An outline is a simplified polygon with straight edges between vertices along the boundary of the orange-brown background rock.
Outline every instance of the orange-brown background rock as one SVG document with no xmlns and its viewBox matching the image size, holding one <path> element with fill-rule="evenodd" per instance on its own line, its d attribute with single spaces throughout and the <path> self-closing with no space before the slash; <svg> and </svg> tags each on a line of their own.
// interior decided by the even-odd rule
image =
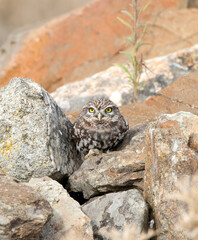
<svg viewBox="0 0 198 240">
<path fill-rule="evenodd" d="M 78 80 L 110 66 L 112 63 L 126 60 L 118 52 L 125 48 L 124 40 L 124 36 L 129 35 L 128 29 L 121 24 L 116 18 L 121 15 L 120 9 L 129 9 L 129 4 L 132 0 L 95 0 L 83 8 L 72 13 L 55 19 L 40 27 L 33 29 L 19 37 L 17 36 L 5 45 L 0 54 L 0 87 L 6 85 L 12 77 L 22 77 L 31 78 L 40 84 L 48 91 L 52 91 L 62 84 Z M 197 28 L 198 14 L 195 10 L 183 9 L 177 9 L 186 5 L 186 0 L 153 0 L 144 17 L 149 26 L 146 41 L 152 43 L 151 47 L 142 49 L 146 58 L 166 54 L 177 49 L 189 46 L 197 42 L 198 34 L 194 32 Z M 142 0 L 143 5 L 148 1 Z M 171 9 L 171 11 L 163 11 L 166 9 Z"/>
<path fill-rule="evenodd" d="M 81 7 L 87 3 L 92 1 L 90 0 L 74 0 L 70 1 L 60 0 L 56 1 L 52 0 L 19 0 L 15 1 L 11 0 L 0 0 L 0 46 L 6 41 L 8 37 L 14 30 L 15 34 L 17 29 L 27 28 L 27 26 L 32 26 L 35 24 L 40 24 L 49 21 L 49 20 L 58 16 L 64 14 Z"/>
</svg>

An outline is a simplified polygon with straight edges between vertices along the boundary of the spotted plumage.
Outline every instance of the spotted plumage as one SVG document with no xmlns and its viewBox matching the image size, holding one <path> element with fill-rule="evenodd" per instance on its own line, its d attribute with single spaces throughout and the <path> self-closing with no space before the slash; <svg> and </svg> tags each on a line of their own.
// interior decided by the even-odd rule
<svg viewBox="0 0 198 240">
<path fill-rule="evenodd" d="M 117 106 L 113 102 L 108 99 L 100 98 L 101 99 L 96 99 L 89 102 L 84 106 L 81 112 L 74 123 L 73 130 L 73 134 L 72 132 L 73 137 L 76 142 L 76 146 L 79 152 L 85 155 L 92 149 L 105 150 L 111 149 L 117 145 L 124 137 L 127 132 L 129 127 L 127 122 L 121 114 Z"/>
</svg>

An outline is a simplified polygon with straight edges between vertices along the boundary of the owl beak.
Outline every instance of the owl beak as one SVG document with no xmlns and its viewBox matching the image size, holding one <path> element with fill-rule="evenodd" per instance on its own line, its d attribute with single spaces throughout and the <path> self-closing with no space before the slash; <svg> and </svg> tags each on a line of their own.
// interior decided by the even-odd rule
<svg viewBox="0 0 198 240">
<path fill-rule="evenodd" d="M 102 118 L 102 114 L 100 113 L 98 113 L 98 119 L 101 120 Z"/>
</svg>

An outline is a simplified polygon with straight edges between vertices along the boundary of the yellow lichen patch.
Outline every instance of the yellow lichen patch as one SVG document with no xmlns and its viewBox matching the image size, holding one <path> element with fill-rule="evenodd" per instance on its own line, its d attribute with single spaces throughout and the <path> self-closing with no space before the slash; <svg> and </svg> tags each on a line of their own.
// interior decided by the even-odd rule
<svg viewBox="0 0 198 240">
<path fill-rule="evenodd" d="M 11 136 L 7 136 L 6 135 L 5 140 L 4 140 L 0 142 L 0 155 L 1 157 L 6 159 L 8 161 L 12 161 L 10 160 L 14 157 L 12 157 L 13 154 L 17 154 L 15 153 L 18 152 L 19 148 L 19 146 L 15 141 L 14 143 Z"/>
</svg>

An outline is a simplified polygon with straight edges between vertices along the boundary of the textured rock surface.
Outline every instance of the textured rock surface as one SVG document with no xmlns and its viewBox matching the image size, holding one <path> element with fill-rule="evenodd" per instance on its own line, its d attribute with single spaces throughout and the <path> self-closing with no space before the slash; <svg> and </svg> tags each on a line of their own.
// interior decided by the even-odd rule
<svg viewBox="0 0 198 240">
<path fill-rule="evenodd" d="M 161 240 L 170 239 L 187 239 L 183 234 L 175 231 L 175 227 L 178 221 L 177 214 L 178 212 L 182 213 L 183 205 L 179 204 L 175 201 L 170 200 L 168 194 L 173 192 L 176 188 L 177 180 L 184 178 L 185 175 L 191 176 L 198 170 L 198 152 L 189 147 L 189 139 L 193 133 L 198 133 L 198 116 L 187 112 L 177 112 L 179 113 L 162 115 L 147 131 L 147 152 L 148 154 L 145 165 L 145 198 L 153 208 L 157 227 L 162 234 L 157 238 Z"/>
<path fill-rule="evenodd" d="M 70 132 L 72 125 L 70 121 L 67 118 L 48 93 L 37 84 L 29 79 L 15 78 L 10 81 L 10 83 L 0 91 L 0 167 L 10 175 L 20 180 L 27 180 L 32 176 L 38 177 L 43 176 L 52 176 L 55 178 L 59 178 L 66 175 L 70 175 L 79 164 L 75 147 L 71 141 Z"/>
<path fill-rule="evenodd" d="M 145 129 L 149 126 L 145 125 L 140 125 L 135 128 L 130 130 L 129 134 L 125 138 L 125 139 L 116 150 L 108 153 L 102 154 L 95 156 L 91 156 L 83 162 L 79 169 L 72 174 L 69 179 L 70 186 L 72 191 L 79 192 L 83 192 L 84 197 L 88 199 L 92 196 L 108 192 L 112 192 L 119 189 L 124 189 L 128 187 L 137 187 L 142 189 L 143 185 L 144 167 L 146 155 L 145 150 L 145 142 L 144 144 L 145 136 Z"/>
<path fill-rule="evenodd" d="M 148 213 L 148 209 L 147 205 L 139 191 L 135 189 L 121 192 L 107 194 L 103 196 L 94 198 L 87 203 L 82 206 L 82 210 L 91 218 L 95 235 L 100 235 L 101 230 L 105 230 L 108 231 L 112 228 L 116 228 L 122 230 L 124 226 L 129 225 L 136 225 L 136 231 L 139 232 L 146 229 L 147 227 Z"/>
<path fill-rule="evenodd" d="M 41 234 L 44 240 L 78 240 L 76 239 L 85 240 L 93 240 L 93 235 L 91 223 L 90 219 L 82 212 L 79 203 L 72 199 L 64 188 L 57 182 L 47 177 L 42 178 L 36 178 L 38 179 L 33 178 L 26 184 L 32 187 L 42 195 L 44 199 L 46 199 L 50 204 L 53 210 L 53 216 L 48 222 L 43 229 Z"/>
<path fill-rule="evenodd" d="M 63 110 L 64 112 L 80 110 L 86 102 L 94 98 L 104 96 L 109 98 L 119 106 L 131 103 L 133 96 L 133 89 L 129 81 L 127 74 L 118 66 L 115 66 L 78 82 L 67 84 L 59 88 L 51 94 L 58 104 Z M 138 101 L 142 101 L 153 95 L 180 77 L 188 73 L 198 70 L 198 45 L 181 50 L 163 57 L 156 58 L 145 61 L 147 68 L 142 74 L 140 80 L 140 87 L 138 95 Z M 130 65 L 127 68 L 131 69 L 131 73 L 133 70 Z"/>
<path fill-rule="evenodd" d="M 109 0 L 95 0 L 83 8 L 68 15 L 64 15 L 53 20 L 42 26 L 25 33 L 15 34 L 0 51 L 0 87 L 6 85 L 11 78 L 17 76 L 32 78 L 43 86 L 47 91 L 52 91 L 63 84 L 84 78 L 107 68 L 116 62 L 127 61 L 119 51 L 125 49 L 125 42 L 124 37 L 130 34 L 127 28 L 117 20 L 117 17 L 122 15 L 120 10 L 124 9 L 129 10 L 130 0 L 115 1 Z M 184 0 L 174 0 L 169 1 L 165 0 L 153 0 L 149 8 L 147 8 L 143 21 L 148 23 L 148 33 L 146 36 L 145 41 L 153 44 L 142 48 L 145 58 L 149 58 L 163 55 L 196 44 L 198 40 L 197 28 L 198 14 L 195 9 L 177 9 Z M 148 0 L 143 0 L 140 2 L 144 5 Z"/>
<path fill-rule="evenodd" d="M 48 202 L 39 195 L 31 187 L 18 183 L 9 177 L 0 169 L 0 239 L 4 240 L 15 239 L 13 240 L 22 239 L 38 239 L 36 237 L 41 231 L 43 227 L 48 220 L 52 214 L 52 210 Z"/>
</svg>

